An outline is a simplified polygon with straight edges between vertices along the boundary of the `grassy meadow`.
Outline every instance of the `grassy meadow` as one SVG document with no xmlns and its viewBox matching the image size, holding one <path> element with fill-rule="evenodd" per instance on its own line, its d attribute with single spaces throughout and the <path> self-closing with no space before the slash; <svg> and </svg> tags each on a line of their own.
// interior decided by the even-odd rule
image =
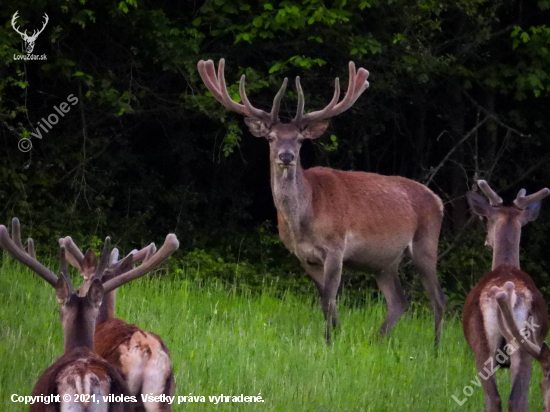
<svg viewBox="0 0 550 412">
<path fill-rule="evenodd" d="M 177 384 L 176 395 L 204 395 L 208 402 L 176 405 L 173 410 L 188 410 L 206 411 L 218 409 L 278 411 L 479 411 L 483 409 L 483 389 L 473 386 L 475 392 L 460 408 L 450 396 L 464 397 L 462 390 L 476 374 L 472 355 L 463 338 L 459 319 L 452 317 L 446 320 L 442 349 L 437 356 L 434 350 L 432 319 L 428 310 L 409 311 L 401 320 L 389 339 L 380 339 L 377 332 L 385 313 L 383 302 L 377 301 L 351 306 L 340 300 L 340 315 L 342 326 L 333 345 L 327 348 L 324 343 L 322 314 L 314 296 L 297 295 L 289 291 L 281 298 L 267 285 L 261 293 L 251 294 L 240 289 L 214 283 L 201 287 L 187 280 L 157 276 L 140 279 L 122 287 L 118 294 L 118 316 L 143 328 L 158 333 L 170 348 Z M 18 265 L 5 261 L 0 271 L 0 411 L 27 411 L 25 405 L 10 403 L 11 394 L 29 395 L 38 377 L 62 352 L 62 334 L 54 290 L 43 281 Z M 208 401 L 208 395 L 261 395 L 265 403 L 229 403 L 214 405 Z M 530 389 L 530 409 L 540 410 L 543 404 L 538 384 L 542 374 L 536 364 Z M 509 370 L 497 372 L 501 394 L 505 397 L 509 394 Z"/>
</svg>

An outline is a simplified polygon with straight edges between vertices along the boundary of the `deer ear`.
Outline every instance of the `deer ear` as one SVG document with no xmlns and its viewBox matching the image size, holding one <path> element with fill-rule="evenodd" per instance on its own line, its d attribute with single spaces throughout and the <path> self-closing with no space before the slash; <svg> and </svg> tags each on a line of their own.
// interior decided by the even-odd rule
<svg viewBox="0 0 550 412">
<path fill-rule="evenodd" d="M 101 281 L 98 279 L 94 279 L 88 291 L 86 296 L 88 300 L 95 308 L 99 308 L 102 302 L 104 294 L 104 290 Z"/>
<path fill-rule="evenodd" d="M 536 202 L 529 205 L 528 205 L 526 209 L 524 209 L 522 216 L 522 223 L 525 224 L 531 221 L 533 221 L 537 219 L 540 213 L 541 208 L 541 204 L 540 202 Z"/>
<path fill-rule="evenodd" d="M 494 213 L 494 208 L 490 204 L 488 200 L 482 196 L 474 192 L 468 192 L 466 196 L 469 205 L 472 212 L 480 216 L 488 217 Z"/>
<path fill-rule="evenodd" d="M 327 129 L 329 125 L 329 121 L 320 121 L 307 125 L 301 133 L 304 138 L 309 139 L 316 139 L 323 135 Z"/>
<path fill-rule="evenodd" d="M 263 122 L 263 121 L 247 117 L 245 117 L 244 120 L 248 127 L 252 135 L 256 137 L 265 137 L 269 134 L 270 130 L 270 126 Z"/>
<path fill-rule="evenodd" d="M 70 294 L 70 289 L 68 285 L 63 276 L 60 276 L 55 286 L 56 295 L 58 303 L 63 306 L 68 301 Z"/>
</svg>

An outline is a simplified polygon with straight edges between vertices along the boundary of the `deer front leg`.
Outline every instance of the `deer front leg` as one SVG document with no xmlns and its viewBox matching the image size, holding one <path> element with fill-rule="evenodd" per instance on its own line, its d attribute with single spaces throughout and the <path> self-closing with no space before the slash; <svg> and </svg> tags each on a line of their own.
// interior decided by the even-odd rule
<svg viewBox="0 0 550 412">
<path fill-rule="evenodd" d="M 322 292 L 321 303 L 326 323 L 325 335 L 327 345 L 330 345 L 331 328 L 338 325 L 338 318 L 336 302 L 336 297 L 341 280 L 342 264 L 342 254 L 333 252 L 328 254 L 325 259 L 324 266 L 324 287 Z"/>
</svg>

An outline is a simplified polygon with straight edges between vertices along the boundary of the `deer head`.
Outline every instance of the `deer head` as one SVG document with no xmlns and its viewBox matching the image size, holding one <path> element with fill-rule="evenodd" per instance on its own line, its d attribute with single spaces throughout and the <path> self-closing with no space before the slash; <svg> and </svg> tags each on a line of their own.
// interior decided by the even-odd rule
<svg viewBox="0 0 550 412">
<path fill-rule="evenodd" d="M 60 274 L 59 278 L 36 259 L 33 239 L 28 239 L 26 252 L 21 242 L 19 219 L 15 218 L 12 221 L 12 238 L 9 237 L 7 229 L 4 225 L 0 225 L 0 246 L 16 259 L 28 267 L 54 287 L 60 307 L 60 314 L 65 334 L 65 345 L 66 351 L 71 348 L 84 345 L 93 345 L 93 339 L 94 327 L 88 328 L 82 325 L 95 325 L 101 303 L 104 296 L 121 286 L 148 273 L 157 267 L 173 253 L 179 246 L 179 242 L 174 234 L 167 235 L 165 242 L 158 252 L 153 254 L 153 248 L 149 246 L 144 254 L 143 263 L 138 267 L 131 269 L 133 254 L 121 261 L 115 262 L 111 259 L 110 238 L 107 237 L 99 264 L 95 265 L 92 276 L 89 272 L 91 267 L 85 266 L 86 272 L 84 284 L 77 292 L 71 282 L 67 266 L 67 259 L 71 264 L 75 263 L 72 239 L 68 254 L 65 242 L 60 241 Z M 88 259 L 93 261 L 96 256 L 91 257 L 91 253 L 87 253 Z M 102 279 L 107 273 L 109 280 Z"/>
<path fill-rule="evenodd" d="M 198 71 L 203 81 L 216 100 L 229 109 L 245 116 L 245 122 L 254 136 L 266 138 L 270 144 L 270 153 L 271 163 L 281 169 L 294 167 L 297 163 L 302 142 L 307 139 L 315 139 L 321 136 L 326 130 L 328 126 L 328 119 L 341 113 L 350 108 L 364 91 L 369 87 L 368 78 L 369 72 L 362 68 L 357 71 L 353 62 L 349 62 L 349 80 L 347 92 L 343 100 L 339 102 L 340 92 L 339 78 L 335 78 L 335 90 L 332 100 L 324 109 L 306 114 L 304 112 L 304 96 L 299 77 L 296 78 L 296 88 L 298 96 L 297 113 L 290 123 L 282 123 L 278 116 L 281 101 L 287 87 L 288 79 L 284 79 L 283 84 L 273 100 L 273 105 L 270 113 L 253 107 L 246 94 L 245 85 L 245 75 L 241 76 L 239 92 L 243 104 L 238 103 L 231 99 L 228 92 L 224 75 L 225 60 L 221 59 L 218 66 L 218 73 L 216 77 L 215 67 L 212 60 L 205 61 L 201 60 L 198 64 Z"/>
<path fill-rule="evenodd" d="M 512 301 L 512 297 L 515 292 L 515 287 L 513 282 L 506 282 L 503 288 L 493 286 L 491 290 L 497 301 L 499 308 L 498 322 L 500 331 L 505 338 L 507 342 L 515 341 L 519 348 L 531 356 L 540 363 L 543 374 L 543 379 L 540 383 L 544 401 L 543 412 L 550 412 L 550 349 L 545 341 L 539 346 L 533 336 L 528 336 L 521 332 L 514 316 Z"/>
<path fill-rule="evenodd" d="M 65 247 L 61 245 L 59 254 L 60 270 L 59 278 L 51 271 L 41 264 L 36 258 L 33 239 L 28 238 L 26 252 L 21 242 L 19 219 L 15 218 L 12 221 L 12 235 L 10 239 L 6 226 L 0 225 L 0 246 L 16 259 L 28 267 L 54 287 L 60 308 L 60 316 L 65 338 L 65 353 L 76 347 L 84 347 L 93 348 L 93 336 L 95 324 L 104 293 L 103 287 L 100 281 L 92 282 L 86 294 L 79 296 L 71 283 L 66 263 L 66 254 Z"/>
<path fill-rule="evenodd" d="M 49 20 L 48 14 L 44 13 L 44 22 L 42 28 L 39 30 L 34 30 L 32 35 L 27 35 L 27 29 L 23 32 L 20 31 L 19 27 L 16 26 L 16 21 L 18 17 L 18 11 L 16 11 L 12 18 L 12 26 L 15 31 L 20 34 L 25 43 L 25 47 L 28 54 L 32 53 L 34 48 L 35 42 L 40 33 L 44 30 Z"/>
<path fill-rule="evenodd" d="M 521 189 L 518 193 L 516 198 L 513 202 L 514 206 L 502 206 L 503 200 L 490 187 L 487 182 L 480 179 L 477 183 L 482 192 L 485 194 L 486 198 L 474 192 L 467 192 L 467 199 L 473 213 L 487 218 L 487 233 L 485 245 L 496 252 L 496 244 L 501 240 L 505 240 L 512 245 L 517 245 L 517 263 L 516 265 L 519 269 L 519 244 L 521 228 L 529 222 L 534 220 L 539 216 L 541 205 L 540 201 L 550 194 L 550 190 L 545 188 L 527 197 L 525 189 Z M 516 254 L 516 251 L 509 247 L 509 252 Z M 495 258 L 493 262 L 493 270 L 495 267 Z"/>
</svg>

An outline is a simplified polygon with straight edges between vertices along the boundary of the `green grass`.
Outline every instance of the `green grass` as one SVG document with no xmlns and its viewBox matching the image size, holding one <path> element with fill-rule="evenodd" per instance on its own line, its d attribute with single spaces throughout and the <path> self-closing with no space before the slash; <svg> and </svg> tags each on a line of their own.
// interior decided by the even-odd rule
<svg viewBox="0 0 550 412">
<path fill-rule="evenodd" d="M 447 318 L 441 352 L 436 356 L 433 347 L 433 329 L 431 315 L 427 310 L 410 311 L 402 318 L 389 339 L 380 339 L 377 332 L 385 312 L 382 302 L 377 301 L 354 307 L 340 302 L 340 317 L 342 326 L 333 345 L 327 348 L 324 343 L 322 314 L 313 297 L 287 293 L 280 299 L 267 286 L 261 294 L 252 295 L 216 284 L 200 287 L 185 280 L 166 280 L 157 277 L 141 279 L 121 288 L 118 295 L 118 316 L 160 335 L 170 349 L 177 382 L 176 394 L 182 396 L 190 394 L 206 396 L 207 402 L 174 406 L 175 411 L 186 409 L 204 411 L 219 409 L 278 411 L 476 411 L 483 410 L 483 390 L 474 386 L 474 393 L 461 408 L 450 396 L 463 397 L 462 390 L 476 375 L 473 357 L 463 338 L 459 319 Z M 54 291 L 44 281 L 13 264 L 5 263 L 0 272 L 0 411 L 22 411 L 28 408 L 9 402 L 12 392 L 29 396 L 38 377 L 62 352 L 62 334 Z M 207 395 L 227 394 L 262 395 L 265 403 L 210 404 Z M 530 389 L 530 410 L 542 409 L 542 399 L 538 385 L 542 375 L 536 364 Z M 509 370 L 496 372 L 504 400 L 509 392 Z"/>
</svg>

